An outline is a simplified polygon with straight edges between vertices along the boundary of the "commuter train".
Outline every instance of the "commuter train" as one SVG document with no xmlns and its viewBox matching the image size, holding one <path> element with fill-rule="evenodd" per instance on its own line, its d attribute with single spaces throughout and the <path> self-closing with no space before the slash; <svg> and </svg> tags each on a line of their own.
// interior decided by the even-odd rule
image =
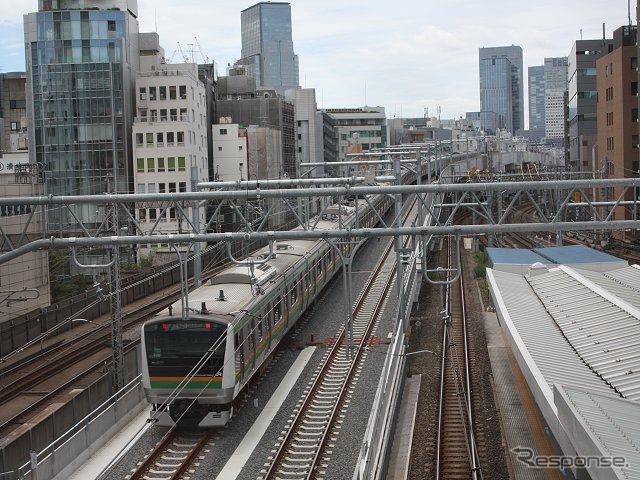
<svg viewBox="0 0 640 480">
<path fill-rule="evenodd" d="M 181 300 L 176 302 L 142 326 L 142 370 L 145 395 L 152 406 L 152 417 L 160 425 L 188 424 L 203 427 L 224 426 L 232 416 L 234 399 L 252 377 L 268 359 L 288 331 L 341 267 L 341 262 L 335 250 L 323 240 L 300 240 L 278 241 L 272 248 L 262 248 L 252 255 L 254 265 L 236 264 L 220 272 L 201 287 L 189 292 L 187 314 L 183 319 Z M 334 205 L 326 209 L 315 225 L 315 230 L 337 229 L 339 219 L 344 227 L 374 228 L 380 218 L 375 212 L 387 211 L 392 204 L 392 199 L 384 194 L 368 197 L 369 203 L 362 199 L 343 205 Z M 353 246 L 345 241 L 338 246 L 344 253 Z"/>
</svg>

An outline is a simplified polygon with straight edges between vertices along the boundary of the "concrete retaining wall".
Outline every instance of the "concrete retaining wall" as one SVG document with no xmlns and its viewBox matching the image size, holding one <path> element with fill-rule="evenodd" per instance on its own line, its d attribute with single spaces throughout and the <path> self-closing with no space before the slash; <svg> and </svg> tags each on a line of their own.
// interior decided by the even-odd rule
<svg viewBox="0 0 640 480">
<path fill-rule="evenodd" d="M 112 374 L 107 372 L 95 382 L 83 389 L 78 388 L 72 391 L 32 419 L 15 430 L 11 434 L 0 441 L 0 472 L 17 472 L 22 465 L 29 461 L 29 455 L 31 451 L 40 452 L 52 444 L 75 425 L 86 417 L 98 406 L 107 401 L 112 394 Z M 138 358 L 138 348 L 127 353 L 124 360 L 125 382 L 129 382 L 139 375 Z M 19 477 L 8 475 L 0 478 L 4 480 L 9 480 Z M 46 477 L 38 477 L 42 480 Z"/>
</svg>

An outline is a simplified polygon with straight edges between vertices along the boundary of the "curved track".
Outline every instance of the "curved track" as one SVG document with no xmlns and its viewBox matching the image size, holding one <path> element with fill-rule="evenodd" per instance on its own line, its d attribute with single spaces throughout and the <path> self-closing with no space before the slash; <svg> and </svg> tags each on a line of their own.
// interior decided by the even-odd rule
<svg viewBox="0 0 640 480">
<path fill-rule="evenodd" d="M 301 404 L 287 431 L 283 432 L 282 438 L 270 462 L 269 467 L 261 472 L 261 479 L 295 478 L 299 479 L 328 478 L 326 469 L 331 456 L 332 443 L 337 435 L 336 424 L 339 414 L 348 400 L 349 393 L 357 378 L 357 374 L 364 359 L 369 338 L 395 279 L 396 263 L 393 248 L 394 242 L 390 241 L 386 246 L 385 251 L 357 300 L 354 309 L 352 326 L 354 341 L 353 349 L 349 349 L 347 343 L 347 329 L 341 329 L 331 350 L 326 356 L 314 382 Z M 410 217 L 411 213 L 407 213 L 405 219 Z"/>
</svg>

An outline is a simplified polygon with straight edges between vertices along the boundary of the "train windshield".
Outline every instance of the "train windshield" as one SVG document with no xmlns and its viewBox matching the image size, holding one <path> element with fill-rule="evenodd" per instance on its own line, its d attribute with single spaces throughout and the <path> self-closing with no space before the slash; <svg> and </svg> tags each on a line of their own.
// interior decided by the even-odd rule
<svg viewBox="0 0 640 480">
<path fill-rule="evenodd" d="M 203 358 L 207 358 L 201 369 L 194 373 L 198 375 L 213 375 L 220 374 L 224 363 L 224 357 L 226 325 L 209 321 L 193 320 L 171 320 L 164 322 L 154 323 L 145 326 L 145 344 L 147 361 L 150 375 L 165 376 L 187 375 L 196 364 Z"/>
</svg>

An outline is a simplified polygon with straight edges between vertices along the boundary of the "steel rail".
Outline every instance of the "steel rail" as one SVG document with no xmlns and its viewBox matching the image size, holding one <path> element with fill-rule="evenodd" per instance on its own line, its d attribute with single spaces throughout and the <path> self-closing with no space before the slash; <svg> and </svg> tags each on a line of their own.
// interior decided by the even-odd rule
<svg viewBox="0 0 640 480">
<path fill-rule="evenodd" d="M 376 284 L 376 280 L 384 269 L 389 263 L 393 263 L 387 274 L 383 289 L 377 296 L 368 321 L 359 342 L 355 350 L 355 354 L 343 379 L 320 438 L 303 478 L 308 479 L 313 478 L 317 473 L 319 463 L 326 451 L 326 444 L 331 434 L 346 393 L 351 385 L 352 378 L 357 371 L 364 351 L 364 347 L 375 324 L 387 294 L 395 278 L 394 274 L 397 267 L 395 259 L 392 255 L 394 242 L 390 240 L 386 245 L 385 250 L 360 294 L 356 303 L 354 318 L 363 310 L 369 292 Z M 314 400 L 335 360 L 344 348 L 344 342 L 347 331 L 342 326 L 339 336 L 325 360 L 311 388 L 305 397 L 276 453 L 267 471 L 261 477 L 265 479 L 280 478 L 283 459 L 290 450 L 291 444 L 298 433 L 299 426 L 303 423 L 308 410 Z M 406 210 L 405 219 L 409 217 L 411 208 Z M 415 208 L 416 202 L 411 205 Z"/>
</svg>

